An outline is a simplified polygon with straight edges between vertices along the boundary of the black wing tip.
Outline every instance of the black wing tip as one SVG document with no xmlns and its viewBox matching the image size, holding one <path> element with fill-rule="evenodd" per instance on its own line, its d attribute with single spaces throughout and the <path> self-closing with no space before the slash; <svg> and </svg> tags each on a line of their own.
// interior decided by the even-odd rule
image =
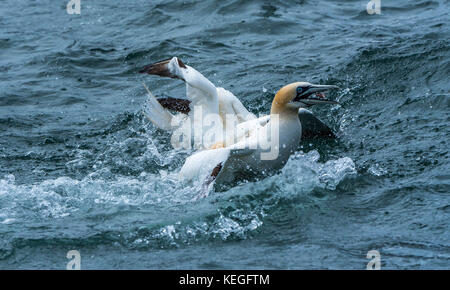
<svg viewBox="0 0 450 290">
<path fill-rule="evenodd" d="M 165 98 L 158 98 L 157 100 L 163 107 L 163 108 L 178 112 L 185 114 L 188 114 L 190 111 L 190 100 L 185 99 L 181 99 L 169 97 Z"/>
<path fill-rule="evenodd" d="M 178 62 L 178 65 L 183 68 L 187 68 L 185 64 L 180 60 L 182 59 L 177 58 Z"/>
<path fill-rule="evenodd" d="M 163 66 L 165 68 L 162 70 L 167 70 L 166 65 L 173 59 L 171 58 L 163 60 L 162 60 L 145 66 L 143 69 L 139 70 L 139 73 L 154 74 L 160 74 Z M 182 68 L 187 68 L 185 64 L 178 58 L 177 57 L 178 63 L 178 65 Z"/>
<path fill-rule="evenodd" d="M 146 66 L 137 72 L 140 73 L 149 73 L 150 67 L 152 65 L 148 65 Z"/>
</svg>

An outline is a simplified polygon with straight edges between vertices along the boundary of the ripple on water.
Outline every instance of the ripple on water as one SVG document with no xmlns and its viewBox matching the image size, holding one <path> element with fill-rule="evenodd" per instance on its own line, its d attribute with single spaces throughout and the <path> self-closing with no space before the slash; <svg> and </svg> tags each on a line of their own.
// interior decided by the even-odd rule
<svg viewBox="0 0 450 290">
<path fill-rule="evenodd" d="M 118 215 L 141 212 L 145 220 L 140 220 L 137 225 L 117 234 L 122 236 L 120 242 L 123 246 L 132 248 L 159 247 L 174 247 L 199 241 L 245 239 L 263 225 L 266 212 L 278 204 L 276 200 L 307 194 L 315 188 L 323 188 L 332 189 L 344 179 L 350 177 L 356 173 L 353 162 L 348 158 L 344 158 L 318 163 L 319 155 L 316 150 L 308 153 L 298 153 L 292 157 L 280 174 L 254 183 L 243 184 L 223 194 L 214 193 L 209 197 L 202 200 L 195 199 L 202 184 L 188 186 L 182 185 L 177 180 L 176 174 L 162 171 L 158 174 L 142 174 L 138 177 L 111 175 L 109 168 L 105 167 L 93 172 L 80 180 L 68 177 L 49 179 L 32 185 L 26 184 L 16 184 L 14 175 L 9 175 L 0 180 L 0 202 L 3 208 L 1 224 L 14 224 L 26 227 L 36 219 L 43 220 L 78 220 L 87 227 L 96 226 L 99 219 L 114 221 Z M 55 229 L 55 238 L 64 232 L 65 226 Z M 270 192 L 266 197 L 261 192 Z M 280 194 L 275 188 L 282 188 Z M 173 213 L 167 216 L 167 210 Z"/>
</svg>

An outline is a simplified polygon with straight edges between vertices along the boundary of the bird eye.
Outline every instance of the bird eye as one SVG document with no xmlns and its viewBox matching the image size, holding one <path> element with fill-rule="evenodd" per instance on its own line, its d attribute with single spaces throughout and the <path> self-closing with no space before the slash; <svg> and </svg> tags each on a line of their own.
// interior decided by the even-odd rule
<svg viewBox="0 0 450 290">
<path fill-rule="evenodd" d="M 306 86 L 304 87 L 299 87 L 301 86 L 297 87 L 296 91 L 297 93 L 296 97 L 301 98 L 302 98 L 306 97 L 305 92 L 306 94 L 306 91 L 310 88 Z"/>
</svg>

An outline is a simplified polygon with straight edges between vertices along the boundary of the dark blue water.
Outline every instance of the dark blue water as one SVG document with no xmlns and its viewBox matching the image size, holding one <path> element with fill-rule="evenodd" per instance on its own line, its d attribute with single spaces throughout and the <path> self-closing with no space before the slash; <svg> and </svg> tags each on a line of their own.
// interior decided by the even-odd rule
<svg viewBox="0 0 450 290">
<path fill-rule="evenodd" d="M 366 13 L 366 0 L 342 1 L 321 0 L 285 1 L 93 1 L 81 0 L 81 15 L 66 14 L 66 1 L 2 0 L 0 7 L 0 269 L 65 269 L 69 249 L 81 252 L 81 269 L 175 269 L 241 269 L 366 269 L 368 250 L 380 251 L 382 269 L 442 269 L 450 267 L 450 169 L 449 163 L 450 109 L 450 2 L 446 0 L 413 1 L 381 0 L 381 15 Z M 285 84 L 296 81 L 335 84 L 344 89 L 330 96 L 341 101 L 342 106 L 314 108 L 315 114 L 335 130 L 340 139 L 303 142 L 280 174 L 258 182 L 244 184 L 226 192 L 193 201 L 196 189 L 179 184 L 175 177 L 189 153 L 172 150 L 169 134 L 156 129 L 140 114 L 147 100 L 143 80 L 157 96 L 184 97 L 184 85 L 180 82 L 137 74 L 145 64 L 176 56 L 200 71 L 217 85 L 232 91 L 254 113 L 268 113 L 274 93 Z"/>
</svg>

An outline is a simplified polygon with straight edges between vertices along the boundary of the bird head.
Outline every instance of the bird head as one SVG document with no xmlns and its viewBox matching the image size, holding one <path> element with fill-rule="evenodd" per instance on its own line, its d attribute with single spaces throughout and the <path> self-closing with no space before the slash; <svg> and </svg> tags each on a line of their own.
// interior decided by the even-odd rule
<svg viewBox="0 0 450 290">
<path fill-rule="evenodd" d="M 332 85 L 318 85 L 312 84 L 308 82 L 296 82 L 287 85 L 280 89 L 275 96 L 272 105 L 273 108 L 294 107 L 298 108 L 307 107 L 317 104 L 339 104 L 338 102 L 326 98 L 324 93 L 330 90 L 335 89 L 339 89 L 339 87 Z"/>
</svg>

